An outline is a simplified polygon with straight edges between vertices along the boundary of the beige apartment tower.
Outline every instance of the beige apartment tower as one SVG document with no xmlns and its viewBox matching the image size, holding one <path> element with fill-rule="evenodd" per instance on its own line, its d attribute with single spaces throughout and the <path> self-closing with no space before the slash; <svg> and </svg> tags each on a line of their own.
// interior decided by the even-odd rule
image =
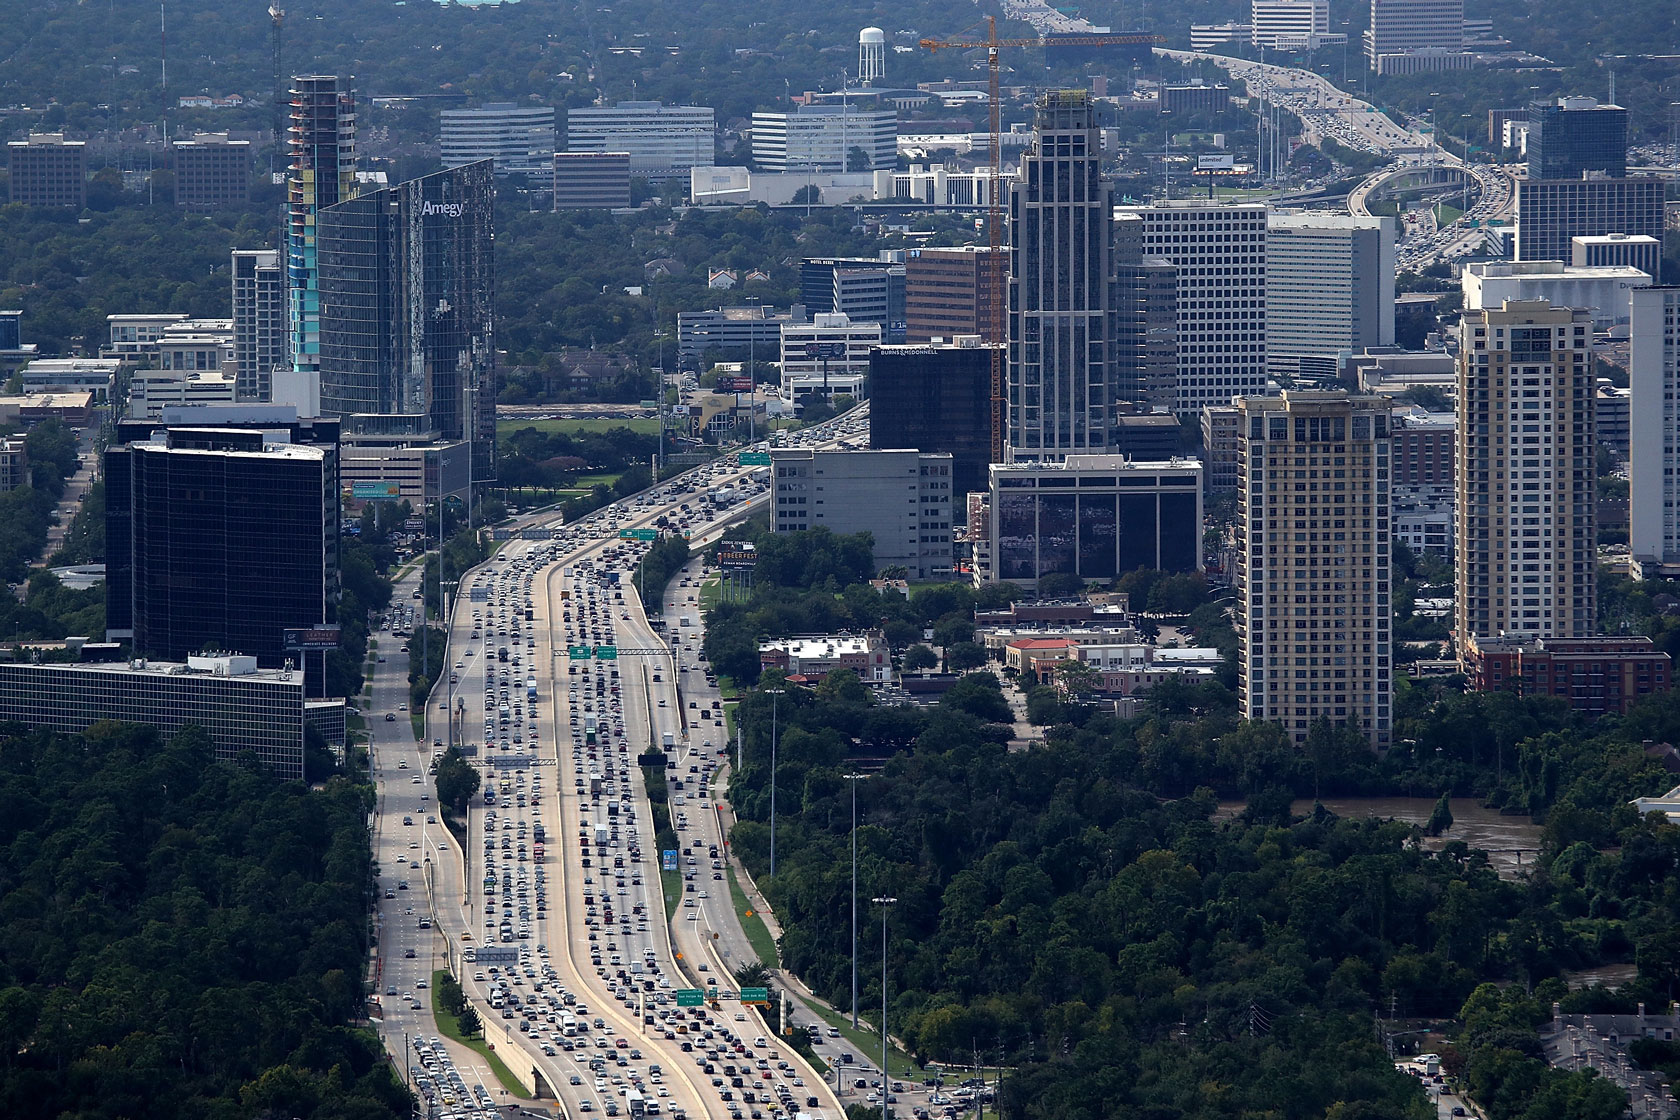
<svg viewBox="0 0 1680 1120">
<path fill-rule="evenodd" d="M 1244 719 L 1278 722 L 1299 745 L 1319 718 L 1340 726 L 1357 723 L 1378 750 L 1389 746 L 1392 733 L 1390 563 L 1390 401 L 1338 391 L 1285 391 L 1281 396 L 1243 397 L 1236 402 L 1239 425 L 1239 512 L 1247 543 L 1237 562 L 1240 714 Z"/>
<path fill-rule="evenodd" d="M 1500 307 L 1463 312 L 1458 374 L 1456 577 L 1456 639 L 1461 655 L 1473 639 L 1499 637 L 1542 638 L 1591 636 L 1595 632 L 1596 602 L 1595 412 L 1590 310 L 1561 307 L 1541 300 L 1504 300 Z"/>
</svg>

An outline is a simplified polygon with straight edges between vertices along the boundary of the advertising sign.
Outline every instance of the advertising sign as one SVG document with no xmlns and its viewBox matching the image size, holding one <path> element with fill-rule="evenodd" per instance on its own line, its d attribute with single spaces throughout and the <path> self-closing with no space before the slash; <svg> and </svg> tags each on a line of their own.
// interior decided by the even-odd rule
<svg viewBox="0 0 1680 1120">
<path fill-rule="evenodd" d="M 359 480 L 352 483 L 352 497 L 357 500 L 400 500 L 400 487 L 398 483 L 389 481 L 363 481 Z"/>
<path fill-rule="evenodd" d="M 823 343 L 814 342 L 804 344 L 803 350 L 809 359 L 831 359 L 844 358 L 846 354 L 846 345 L 842 342 L 831 342 Z"/>
<path fill-rule="evenodd" d="M 721 392 L 749 393 L 753 391 L 754 387 L 753 378 L 746 376 L 719 377 L 716 388 Z"/>
<path fill-rule="evenodd" d="M 309 628 L 288 628 L 283 631 L 283 648 L 287 653 L 325 651 L 339 648 L 340 628 L 335 625 Z"/>
<path fill-rule="evenodd" d="M 1229 171 L 1234 170 L 1234 155 L 1203 155 L 1198 157 L 1197 168 L 1198 172 L 1217 171 Z"/>
</svg>

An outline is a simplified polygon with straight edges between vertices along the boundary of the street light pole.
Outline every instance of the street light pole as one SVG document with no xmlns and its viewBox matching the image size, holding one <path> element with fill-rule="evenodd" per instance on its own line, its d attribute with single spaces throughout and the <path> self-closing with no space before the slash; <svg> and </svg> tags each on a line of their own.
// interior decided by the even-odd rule
<svg viewBox="0 0 1680 1120">
<path fill-rule="evenodd" d="M 777 795 L 776 787 L 778 743 L 778 710 L 779 696 L 787 691 L 782 688 L 771 688 L 764 691 L 772 696 L 773 710 L 772 751 L 772 771 L 770 787 L 771 803 L 770 826 L 770 877 L 774 879 L 776 872 L 776 817 Z"/>
<path fill-rule="evenodd" d="M 890 1093 L 890 1077 L 888 1064 L 889 1046 L 888 1017 L 887 952 L 888 908 L 898 901 L 896 897 L 880 896 L 871 900 L 882 907 L 882 1000 L 881 1031 L 882 1035 L 881 1090 L 882 1120 L 891 1120 L 889 1098 Z"/>
<path fill-rule="evenodd" d="M 851 1023 L 854 1030 L 858 1027 L 858 916 L 857 893 L 857 782 L 869 776 L 864 774 L 851 773 L 844 776 L 852 782 L 852 814 L 851 833 L 852 879 L 851 902 L 852 947 L 851 994 L 852 998 Z"/>
</svg>

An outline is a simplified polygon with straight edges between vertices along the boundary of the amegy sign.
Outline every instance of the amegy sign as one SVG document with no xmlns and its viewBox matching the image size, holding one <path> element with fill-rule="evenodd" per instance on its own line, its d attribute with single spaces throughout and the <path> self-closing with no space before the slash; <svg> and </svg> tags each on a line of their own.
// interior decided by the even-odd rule
<svg viewBox="0 0 1680 1120">
<path fill-rule="evenodd" d="M 458 218 L 464 215 L 465 209 L 465 204 L 460 202 L 446 203 L 436 203 L 425 199 L 421 205 L 420 212 L 422 217 L 437 215 L 452 218 Z"/>
</svg>

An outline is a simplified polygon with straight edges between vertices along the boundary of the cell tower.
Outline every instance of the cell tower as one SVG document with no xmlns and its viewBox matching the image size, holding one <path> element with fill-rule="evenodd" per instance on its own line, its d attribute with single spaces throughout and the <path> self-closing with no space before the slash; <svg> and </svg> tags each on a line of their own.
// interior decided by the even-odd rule
<svg viewBox="0 0 1680 1120">
<path fill-rule="evenodd" d="M 871 85 L 885 76 L 885 37 L 882 29 L 875 27 L 866 27 L 859 32 L 859 55 L 858 74 L 860 85 Z"/>
</svg>

